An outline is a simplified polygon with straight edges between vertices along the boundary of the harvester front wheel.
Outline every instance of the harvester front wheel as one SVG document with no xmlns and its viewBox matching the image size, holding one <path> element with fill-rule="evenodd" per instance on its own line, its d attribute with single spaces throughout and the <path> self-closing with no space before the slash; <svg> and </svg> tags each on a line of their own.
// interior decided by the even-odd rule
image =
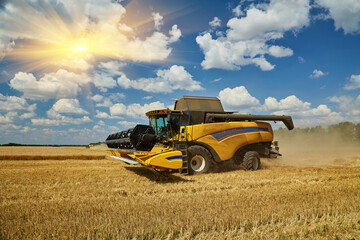
<svg viewBox="0 0 360 240">
<path fill-rule="evenodd" d="M 197 174 L 206 173 L 210 170 L 212 161 L 212 156 L 208 150 L 201 146 L 191 146 L 188 148 L 189 156 L 189 161 L 188 165 L 189 174 Z"/>
<path fill-rule="evenodd" d="M 254 151 L 249 151 L 245 153 L 243 160 L 241 164 L 241 167 L 245 170 L 258 170 L 260 167 L 260 156 L 258 152 Z"/>
</svg>

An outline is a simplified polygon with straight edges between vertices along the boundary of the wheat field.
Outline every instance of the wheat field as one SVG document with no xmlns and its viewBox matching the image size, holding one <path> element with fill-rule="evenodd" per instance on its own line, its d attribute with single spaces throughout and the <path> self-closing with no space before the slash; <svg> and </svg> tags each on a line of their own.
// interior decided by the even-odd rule
<svg viewBox="0 0 360 240">
<path fill-rule="evenodd" d="M 192 176 L 184 176 L 177 174 L 162 176 L 145 167 L 131 166 L 107 157 L 95 160 L 81 159 L 81 156 L 105 156 L 101 150 L 78 148 L 38 148 L 28 147 L 6 148 L 0 147 L 0 156 L 38 156 L 24 160 L 3 157 L 0 163 L 0 239 L 360 239 L 360 153 L 357 148 L 335 151 L 328 156 L 324 153 L 313 154 L 308 149 L 300 154 L 291 153 L 291 148 L 283 149 L 290 156 L 272 160 L 263 160 L 261 171 L 242 171 L 228 162 L 212 173 Z M 59 156 L 54 159 L 46 159 L 34 160 L 40 156 Z M 301 159 L 309 164 L 302 166 Z M 68 158 L 71 154 L 80 158 Z"/>
</svg>

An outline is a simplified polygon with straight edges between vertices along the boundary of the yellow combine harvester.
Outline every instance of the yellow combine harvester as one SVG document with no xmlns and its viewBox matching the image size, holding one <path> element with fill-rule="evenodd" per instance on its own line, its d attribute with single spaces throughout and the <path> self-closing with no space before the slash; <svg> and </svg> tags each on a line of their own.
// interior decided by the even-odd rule
<svg viewBox="0 0 360 240">
<path fill-rule="evenodd" d="M 290 131 L 294 127 L 291 116 L 261 115 L 244 115 L 231 112 L 225 112 L 219 99 L 210 97 L 193 97 L 185 96 L 175 102 L 174 110 L 164 109 L 150 111 L 145 114 L 149 119 L 149 125 L 137 125 L 133 128 L 109 135 L 105 142 L 109 148 L 106 152 L 113 157 L 126 163 L 150 167 L 158 171 L 165 171 L 172 172 L 176 170 L 183 174 L 206 173 L 215 165 L 220 162 L 232 159 L 235 163 L 240 164 L 244 170 L 257 170 L 260 166 L 260 158 L 276 158 L 279 154 L 277 142 L 273 142 L 273 132 L 270 123 L 258 120 L 273 121 L 282 121 Z"/>
</svg>

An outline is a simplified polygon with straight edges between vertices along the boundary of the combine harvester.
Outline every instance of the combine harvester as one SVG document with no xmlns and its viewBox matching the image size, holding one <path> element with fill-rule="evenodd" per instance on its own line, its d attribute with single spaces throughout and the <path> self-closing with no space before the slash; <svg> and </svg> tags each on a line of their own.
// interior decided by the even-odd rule
<svg viewBox="0 0 360 240">
<path fill-rule="evenodd" d="M 241 165 L 244 170 L 256 170 L 260 168 L 260 158 L 274 158 L 281 156 L 277 142 L 273 142 L 273 131 L 270 123 L 258 120 L 273 121 L 282 121 L 289 130 L 294 128 L 291 116 L 261 115 L 251 115 L 235 114 L 231 112 L 225 112 L 219 99 L 211 97 L 193 97 L 185 96 L 175 102 L 174 110 L 164 109 L 150 111 L 145 114 L 149 119 L 149 125 L 138 124 L 134 128 L 111 134 L 105 139 L 109 150 L 105 151 L 111 156 L 128 164 L 142 165 L 152 168 L 157 171 L 164 171 L 171 172 L 178 171 L 183 174 L 189 175 L 209 172 L 213 166 L 220 162 L 232 159 L 237 164 Z"/>
</svg>

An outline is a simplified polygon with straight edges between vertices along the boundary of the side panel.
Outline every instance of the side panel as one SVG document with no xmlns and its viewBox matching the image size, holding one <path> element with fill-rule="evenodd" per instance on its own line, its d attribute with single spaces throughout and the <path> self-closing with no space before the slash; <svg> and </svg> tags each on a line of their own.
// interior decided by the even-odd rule
<svg viewBox="0 0 360 240">
<path fill-rule="evenodd" d="M 158 145 L 153 148 L 151 152 L 139 152 L 133 151 L 132 153 L 121 150 L 106 150 L 107 153 L 111 155 L 114 159 L 120 160 L 128 164 L 132 164 L 139 165 L 139 164 L 150 167 L 163 170 L 176 169 L 180 169 L 182 166 L 182 152 L 180 151 L 172 150 L 172 148 L 165 148 Z"/>
<path fill-rule="evenodd" d="M 158 154 L 148 159 L 145 163 L 150 166 L 159 167 L 169 169 L 180 169 L 182 166 L 182 153 L 179 151 L 168 151 L 170 152 L 166 152 Z"/>
<path fill-rule="evenodd" d="M 196 141 L 204 143 L 208 145 L 214 149 L 219 156 L 221 160 L 227 160 L 233 157 L 233 156 L 238 149 L 246 145 L 251 144 L 263 142 L 273 142 L 273 132 L 270 124 L 265 122 L 228 122 L 226 123 L 221 123 L 205 124 L 193 125 L 191 129 L 190 128 L 192 134 L 187 133 L 192 137 L 191 141 Z"/>
</svg>

